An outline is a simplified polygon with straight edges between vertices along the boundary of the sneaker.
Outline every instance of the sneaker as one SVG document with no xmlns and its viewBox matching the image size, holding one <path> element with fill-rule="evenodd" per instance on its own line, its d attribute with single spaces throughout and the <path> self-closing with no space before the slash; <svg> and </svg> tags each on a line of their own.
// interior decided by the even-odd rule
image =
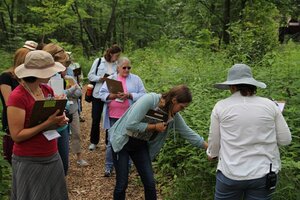
<svg viewBox="0 0 300 200">
<path fill-rule="evenodd" d="M 85 160 L 81 159 L 82 160 L 78 160 L 77 163 L 80 167 L 84 167 L 89 165 Z"/>
<path fill-rule="evenodd" d="M 96 144 L 91 143 L 88 148 L 89 148 L 90 151 L 92 151 L 96 149 Z"/>
<path fill-rule="evenodd" d="M 110 177 L 111 175 L 111 170 L 105 170 L 104 177 Z"/>
</svg>

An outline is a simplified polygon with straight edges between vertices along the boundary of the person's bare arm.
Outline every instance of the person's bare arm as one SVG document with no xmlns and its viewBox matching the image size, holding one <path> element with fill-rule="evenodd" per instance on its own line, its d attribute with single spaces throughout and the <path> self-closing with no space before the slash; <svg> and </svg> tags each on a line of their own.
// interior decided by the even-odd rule
<svg viewBox="0 0 300 200">
<path fill-rule="evenodd" d="M 12 139 L 16 142 L 21 142 L 27 140 L 36 135 L 50 126 L 57 124 L 58 125 L 66 124 L 65 117 L 64 115 L 59 116 L 55 116 L 58 114 L 59 110 L 57 111 L 47 119 L 47 120 L 40 124 L 31 128 L 24 128 L 25 118 L 25 114 L 26 116 L 25 110 L 21 109 L 17 107 L 9 106 L 7 110 L 9 128 Z"/>
<path fill-rule="evenodd" d="M 0 88 L 1 88 L 1 92 L 4 99 L 5 103 L 6 104 L 8 100 L 8 98 L 11 92 L 12 91 L 11 86 L 4 84 L 2 84 Z"/>
</svg>

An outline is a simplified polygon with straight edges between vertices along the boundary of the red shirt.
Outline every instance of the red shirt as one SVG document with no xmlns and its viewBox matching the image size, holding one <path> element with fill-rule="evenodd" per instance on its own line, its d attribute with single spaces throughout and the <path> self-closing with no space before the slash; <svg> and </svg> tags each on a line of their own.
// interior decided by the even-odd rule
<svg viewBox="0 0 300 200">
<path fill-rule="evenodd" d="M 57 141 L 56 139 L 48 141 L 44 135 L 41 132 L 36 135 L 26 140 L 19 143 L 14 143 L 13 149 L 13 153 L 18 156 L 46 157 L 50 156 L 57 152 Z M 32 110 L 35 100 L 29 92 L 21 85 L 20 85 L 14 89 L 8 99 L 7 106 L 13 106 L 25 110 L 25 119 L 24 128 L 28 128 L 30 120 Z M 53 90 L 48 86 L 42 83 L 40 86 L 42 90 L 45 97 L 54 96 Z"/>
</svg>

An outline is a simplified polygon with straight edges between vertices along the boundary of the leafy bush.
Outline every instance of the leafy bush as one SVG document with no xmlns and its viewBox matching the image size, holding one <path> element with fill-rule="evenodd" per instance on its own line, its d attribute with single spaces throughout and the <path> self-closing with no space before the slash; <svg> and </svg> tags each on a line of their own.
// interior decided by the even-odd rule
<svg viewBox="0 0 300 200">
<path fill-rule="evenodd" d="M 274 4 L 268 1 L 250 1 L 246 7 L 243 11 L 242 15 L 242 19 L 238 21 L 231 24 L 229 30 L 230 35 L 231 39 L 231 44 L 227 48 L 229 57 L 236 63 L 238 62 L 258 64 L 264 56 L 264 55 L 273 50 L 278 44 L 278 32 L 277 34 L 278 26 L 277 20 L 278 16 L 278 12 Z"/>
<path fill-rule="evenodd" d="M 208 50 L 198 48 L 181 40 L 168 40 L 162 47 L 163 42 L 156 42 L 159 44 L 153 47 L 135 51 L 131 56 L 134 65 L 133 72 L 139 75 L 143 80 L 148 91 L 162 92 L 167 90 L 174 85 L 185 83 L 191 88 L 193 95 L 193 102 L 185 111 L 181 112 L 185 120 L 190 127 L 206 138 L 208 133 L 210 120 L 210 113 L 215 103 L 219 100 L 229 95 L 229 91 L 220 91 L 212 88 L 213 83 L 225 81 L 228 69 L 231 65 L 231 59 L 226 57 L 222 52 L 218 53 L 212 53 Z M 297 194 L 293 193 L 293 188 L 300 191 L 299 184 L 299 179 L 290 177 L 296 177 L 299 172 L 299 138 L 300 134 L 299 127 L 299 110 L 300 106 L 299 89 L 299 75 L 300 73 L 298 56 L 300 51 L 300 47 L 291 43 L 287 46 L 283 46 L 265 54 L 257 65 L 249 64 L 253 69 L 254 76 L 259 80 L 266 82 L 268 88 L 264 90 L 258 90 L 258 95 L 274 98 L 278 100 L 286 100 L 287 103 L 284 112 L 285 117 L 293 134 L 293 141 L 291 145 L 287 147 L 281 147 L 282 168 L 279 185 L 273 199 L 280 199 L 284 196 L 288 199 L 296 199 Z M 171 132 L 167 141 L 156 160 L 154 165 L 157 172 L 157 179 L 159 183 L 159 188 L 163 191 L 164 199 L 212 199 L 214 191 L 216 163 L 212 163 L 207 160 L 204 151 L 195 148 L 179 137 L 178 133 L 174 134 Z"/>
<path fill-rule="evenodd" d="M 0 199 L 6 200 L 4 199 L 9 199 L 9 195 L 11 186 L 11 168 L 9 163 L 4 159 L 2 155 L 0 155 Z M 0 139 L 1 137 L 0 144 L 0 152 L 3 152 L 2 143 L 3 142 L 2 138 L 5 133 L 1 132 L 0 133 Z"/>
</svg>

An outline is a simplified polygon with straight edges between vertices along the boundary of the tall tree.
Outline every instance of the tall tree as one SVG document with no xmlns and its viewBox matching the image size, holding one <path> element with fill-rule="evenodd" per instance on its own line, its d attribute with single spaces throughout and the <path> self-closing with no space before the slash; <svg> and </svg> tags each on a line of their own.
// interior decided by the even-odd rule
<svg viewBox="0 0 300 200">
<path fill-rule="evenodd" d="M 225 44 L 229 44 L 230 40 L 230 35 L 229 37 L 228 29 L 230 21 L 230 0 L 224 0 L 224 7 L 223 24 L 223 40 Z"/>
</svg>

